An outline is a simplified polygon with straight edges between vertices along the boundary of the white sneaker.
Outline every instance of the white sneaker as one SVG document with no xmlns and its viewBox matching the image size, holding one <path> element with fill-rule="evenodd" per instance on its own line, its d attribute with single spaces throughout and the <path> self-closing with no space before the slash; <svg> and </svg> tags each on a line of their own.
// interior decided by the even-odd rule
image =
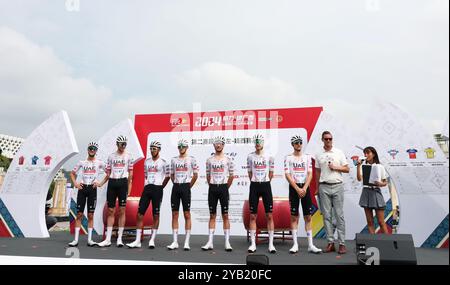
<svg viewBox="0 0 450 285">
<path fill-rule="evenodd" d="M 173 250 L 178 249 L 179 246 L 177 242 L 174 242 L 168 246 L 166 247 L 170 250 Z"/>
<path fill-rule="evenodd" d="M 98 245 L 99 244 L 91 240 L 90 239 L 87 243 L 88 246 L 91 247 Z"/>
<path fill-rule="evenodd" d="M 118 240 L 117 243 L 117 247 L 119 247 L 120 248 L 124 246 L 124 242 L 123 244 L 122 240 Z"/>
<path fill-rule="evenodd" d="M 225 249 L 227 252 L 231 252 L 233 249 L 228 241 L 226 241 L 225 244 Z"/>
<path fill-rule="evenodd" d="M 257 252 L 256 251 L 256 245 L 255 244 L 251 244 L 249 248 L 248 247 L 248 252 L 251 253 Z"/>
<path fill-rule="evenodd" d="M 273 245 L 269 245 L 268 251 L 273 254 L 276 253 L 276 249 Z"/>
<path fill-rule="evenodd" d="M 202 250 L 206 251 L 211 250 L 213 250 L 213 244 L 209 242 L 207 244 L 202 247 Z"/>
<path fill-rule="evenodd" d="M 148 247 L 151 249 L 154 249 L 155 247 L 155 243 L 153 239 L 150 239 Z"/>
<path fill-rule="evenodd" d="M 322 253 L 322 249 L 320 249 L 316 247 L 313 245 L 309 247 L 308 248 L 308 252 L 316 254 Z"/>
<path fill-rule="evenodd" d="M 190 247 L 188 243 L 185 243 L 184 246 L 184 250 L 186 251 L 190 251 Z"/>
<path fill-rule="evenodd" d="M 141 243 L 136 240 L 134 242 L 126 244 L 127 247 L 130 248 L 141 248 Z"/>
<path fill-rule="evenodd" d="M 69 243 L 68 244 L 69 247 L 77 247 L 78 245 L 78 241 L 75 240 Z"/>
<path fill-rule="evenodd" d="M 299 252 L 298 251 L 298 244 L 294 244 L 290 250 L 288 251 L 292 254 Z"/>
<path fill-rule="evenodd" d="M 105 240 L 99 243 L 98 244 L 99 247 L 107 247 L 111 246 L 111 242 L 107 240 Z"/>
</svg>

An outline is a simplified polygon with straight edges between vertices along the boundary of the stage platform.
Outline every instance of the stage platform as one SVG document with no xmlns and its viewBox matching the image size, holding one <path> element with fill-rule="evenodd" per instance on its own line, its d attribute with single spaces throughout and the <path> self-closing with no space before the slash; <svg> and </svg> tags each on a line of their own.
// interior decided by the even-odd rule
<svg viewBox="0 0 450 285">
<path fill-rule="evenodd" d="M 201 247 L 207 240 L 207 236 L 191 236 L 191 251 L 185 251 L 181 249 L 174 251 L 167 250 L 166 246 L 172 242 L 172 235 L 158 235 L 156 241 L 157 248 L 148 250 L 148 236 L 144 240 L 142 249 L 117 248 L 114 242 L 110 248 L 86 247 L 86 236 L 81 236 L 78 248 L 79 258 L 91 261 L 90 264 L 107 264 L 130 264 L 130 261 L 136 261 L 136 264 L 225 264 L 234 265 L 245 264 L 247 253 L 248 244 L 245 237 L 231 237 L 232 252 L 225 252 L 223 246 L 224 240 L 223 236 L 216 236 L 214 244 L 215 248 L 213 251 L 202 251 Z M 20 264 L 20 257 L 24 256 L 29 257 L 22 260 L 26 263 L 39 263 L 39 258 L 47 257 L 52 259 L 42 259 L 43 264 L 70 264 L 59 258 L 67 258 L 72 255 L 74 251 L 68 250 L 67 243 L 71 241 L 73 237 L 67 232 L 51 232 L 51 237 L 46 239 L 0 238 L 0 264 L 8 264 L 8 255 L 12 264 Z M 267 253 L 267 244 L 259 244 L 256 254 L 266 254 L 269 258 L 271 265 L 356 265 L 355 250 L 355 241 L 348 241 L 347 245 L 348 253 L 341 256 L 336 253 L 320 254 L 311 254 L 307 252 L 307 242 L 305 238 L 299 238 L 300 248 L 299 253 L 292 255 L 288 251 L 291 246 L 291 241 L 274 241 L 278 252 L 274 254 Z M 416 253 L 419 265 L 449 265 L 449 249 L 434 249 L 416 248 Z M 326 247 L 326 240 L 322 239 L 315 240 L 316 246 L 322 248 Z M 182 247 L 184 240 L 184 236 L 180 234 L 179 242 Z M 132 241 L 133 236 L 128 239 L 124 239 L 124 243 Z M 101 241 L 101 236 L 96 236 L 95 241 Z"/>
</svg>

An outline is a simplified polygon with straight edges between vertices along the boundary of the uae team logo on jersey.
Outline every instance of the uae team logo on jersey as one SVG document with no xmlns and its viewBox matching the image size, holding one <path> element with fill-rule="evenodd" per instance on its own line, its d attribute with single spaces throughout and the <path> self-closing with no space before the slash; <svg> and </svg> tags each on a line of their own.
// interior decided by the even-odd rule
<svg viewBox="0 0 450 285">
<path fill-rule="evenodd" d="M 182 172 L 186 172 L 188 170 L 188 166 L 187 163 L 176 163 L 175 166 L 176 171 Z"/>
<path fill-rule="evenodd" d="M 123 168 L 125 165 L 125 160 L 121 159 L 117 160 L 112 160 L 112 165 L 117 168 Z"/>
<path fill-rule="evenodd" d="M 266 169 L 267 167 L 266 161 L 254 161 L 254 165 L 255 169 Z"/>
<path fill-rule="evenodd" d="M 157 173 L 158 171 L 158 165 L 156 164 L 150 164 L 147 168 L 148 173 Z"/>
<path fill-rule="evenodd" d="M 216 173 L 220 172 L 224 172 L 225 170 L 224 164 L 212 164 L 211 167 L 212 171 Z"/>
<path fill-rule="evenodd" d="M 85 174 L 95 174 L 96 172 L 96 167 L 94 166 L 85 166 L 83 169 Z"/>
<path fill-rule="evenodd" d="M 296 171 L 305 171 L 305 164 L 304 162 L 300 163 L 297 163 L 295 162 L 291 165 L 293 166 L 293 170 Z"/>
</svg>

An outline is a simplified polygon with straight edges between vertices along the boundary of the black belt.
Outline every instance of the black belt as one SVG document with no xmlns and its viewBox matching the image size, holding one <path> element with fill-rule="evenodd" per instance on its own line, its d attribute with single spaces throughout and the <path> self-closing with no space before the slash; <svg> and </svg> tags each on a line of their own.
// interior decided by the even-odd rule
<svg viewBox="0 0 450 285">
<path fill-rule="evenodd" d="M 318 184 L 329 185 L 330 186 L 342 184 L 343 182 L 330 183 L 326 182 L 321 182 Z"/>
<path fill-rule="evenodd" d="M 363 188 L 368 188 L 373 190 L 380 189 L 380 187 L 379 186 L 375 186 L 363 185 Z"/>
</svg>

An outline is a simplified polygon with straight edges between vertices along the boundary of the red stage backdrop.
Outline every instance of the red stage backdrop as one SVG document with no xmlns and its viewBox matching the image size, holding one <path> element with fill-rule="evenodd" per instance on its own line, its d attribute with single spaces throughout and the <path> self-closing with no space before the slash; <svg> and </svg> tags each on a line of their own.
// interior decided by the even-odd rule
<svg viewBox="0 0 450 285">
<path fill-rule="evenodd" d="M 308 140 L 317 122 L 319 116 L 323 108 L 321 107 L 313 107 L 309 108 L 296 108 L 272 109 L 226 111 L 176 114 L 144 114 L 135 116 L 135 129 L 145 156 L 147 152 L 148 135 L 155 132 L 159 133 L 177 131 L 187 132 L 198 131 L 232 130 L 265 129 L 276 127 L 279 129 L 294 128 L 304 128 L 307 132 Z M 143 189 L 144 179 L 143 168 L 144 160 L 142 160 L 135 165 L 132 194 L 132 196 L 140 196 Z M 171 158 L 166 157 L 167 161 Z M 201 160 L 199 163 L 204 164 Z"/>
<path fill-rule="evenodd" d="M 275 174 L 272 184 L 274 197 L 288 197 L 288 184 L 284 176 L 284 157 L 293 151 L 290 142 L 291 135 L 301 135 L 307 143 L 321 113 L 322 107 L 296 108 L 228 111 L 214 112 L 196 112 L 186 113 L 135 115 L 135 129 L 144 154 L 148 156 L 148 148 L 149 140 L 159 140 L 162 144 L 161 157 L 168 161 L 178 154 L 176 143 L 180 137 L 187 139 L 191 145 L 189 149 L 189 154 L 195 157 L 199 166 L 199 178 L 192 191 L 191 213 L 193 221 L 192 234 L 203 234 L 207 232 L 209 215 L 207 200 L 208 187 L 206 182 L 205 161 L 214 151 L 211 138 L 219 134 L 223 135 L 228 141 L 224 151 L 235 162 L 235 179 L 230 190 L 230 199 L 229 214 L 232 225 L 231 230 L 232 235 L 246 235 L 242 219 L 242 212 L 244 201 L 248 198 L 249 184 L 246 166 L 246 156 L 255 149 L 250 139 L 257 133 L 263 134 L 266 139 L 265 150 L 275 158 Z M 143 167 L 144 161 L 140 161 L 135 166 L 133 183 L 132 196 L 140 196 L 143 189 L 144 179 Z M 172 183 L 165 188 L 161 209 L 161 220 L 170 221 L 171 214 L 170 205 L 170 195 Z M 160 227 L 160 233 L 171 233 L 170 222 L 163 222 Z M 180 229 L 184 228 L 184 221 L 180 218 Z M 221 221 L 219 216 L 217 228 L 221 228 Z"/>
</svg>

